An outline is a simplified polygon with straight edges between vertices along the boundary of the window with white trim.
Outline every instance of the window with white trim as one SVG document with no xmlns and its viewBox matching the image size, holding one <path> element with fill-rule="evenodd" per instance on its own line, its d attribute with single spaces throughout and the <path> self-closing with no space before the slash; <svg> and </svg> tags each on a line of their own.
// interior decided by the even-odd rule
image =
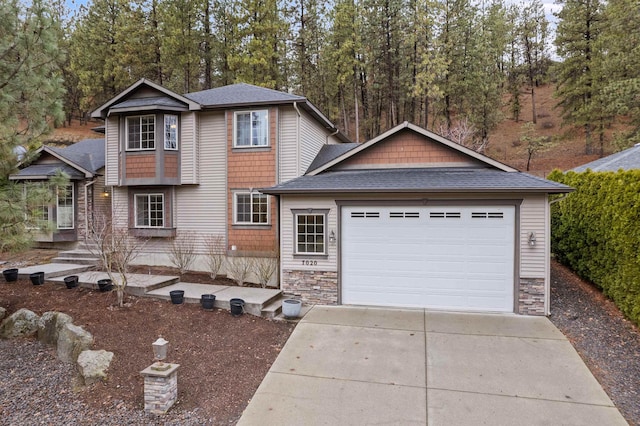
<svg viewBox="0 0 640 426">
<path fill-rule="evenodd" d="M 268 110 L 258 110 L 256 111 L 238 111 L 234 113 L 234 147 L 238 148 L 261 147 L 269 146 L 268 115 Z"/>
<path fill-rule="evenodd" d="M 326 254 L 326 214 L 322 213 L 295 213 L 295 254 Z"/>
<path fill-rule="evenodd" d="M 135 194 L 135 228 L 159 228 L 164 227 L 164 194 L 159 193 L 157 194 Z"/>
<path fill-rule="evenodd" d="M 74 229 L 74 187 L 71 183 L 64 188 L 58 188 L 57 193 L 57 229 Z"/>
<path fill-rule="evenodd" d="M 178 115 L 164 115 L 164 150 L 178 150 Z"/>
<path fill-rule="evenodd" d="M 265 225 L 269 223 L 269 196 L 264 194 L 248 192 L 235 192 L 235 207 L 234 224 L 260 225 Z"/>
<path fill-rule="evenodd" d="M 147 115 L 145 116 L 137 116 L 127 117 L 126 121 L 127 149 L 130 150 L 151 150 L 155 149 L 155 115 Z"/>
</svg>

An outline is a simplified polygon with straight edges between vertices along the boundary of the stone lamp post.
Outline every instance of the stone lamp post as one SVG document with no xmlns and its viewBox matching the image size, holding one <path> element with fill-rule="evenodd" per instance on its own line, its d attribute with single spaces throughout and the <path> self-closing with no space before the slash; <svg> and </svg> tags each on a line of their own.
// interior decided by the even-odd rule
<svg viewBox="0 0 640 426">
<path fill-rule="evenodd" d="M 160 337 L 152 345 L 155 362 L 151 365 L 143 370 L 141 374 L 144 378 L 144 393 L 145 411 L 155 414 L 164 414 L 170 409 L 177 399 L 177 372 L 179 364 L 165 363 L 169 342 Z"/>
</svg>

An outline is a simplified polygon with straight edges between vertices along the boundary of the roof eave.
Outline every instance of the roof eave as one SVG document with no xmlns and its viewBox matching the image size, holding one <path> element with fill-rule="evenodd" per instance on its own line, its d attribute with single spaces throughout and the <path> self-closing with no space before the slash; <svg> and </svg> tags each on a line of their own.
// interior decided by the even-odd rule
<svg viewBox="0 0 640 426">
<path fill-rule="evenodd" d="M 93 172 L 84 168 L 80 166 L 76 163 L 68 159 L 62 155 L 46 146 L 43 146 L 42 149 L 44 151 L 55 157 L 69 166 L 79 171 L 85 175 L 85 178 L 90 178 L 94 176 Z"/>
<path fill-rule="evenodd" d="M 151 105 L 147 105 L 149 106 L 138 107 L 112 108 L 108 110 L 107 116 L 112 116 L 110 115 L 114 113 L 118 114 L 120 113 L 135 112 L 149 111 L 162 110 L 170 111 L 183 112 L 190 110 L 187 108 L 173 106 Z"/>
<path fill-rule="evenodd" d="M 465 189 L 461 188 L 456 189 L 448 188 L 427 188 L 377 189 L 373 188 L 361 189 L 356 188 L 342 189 L 334 188 L 312 189 L 305 189 L 265 188 L 259 190 L 259 192 L 270 195 L 299 195 L 312 194 L 367 193 L 391 194 L 398 193 L 535 193 L 558 194 L 574 192 L 574 188 L 495 188 L 488 187 L 482 188 Z"/>
</svg>

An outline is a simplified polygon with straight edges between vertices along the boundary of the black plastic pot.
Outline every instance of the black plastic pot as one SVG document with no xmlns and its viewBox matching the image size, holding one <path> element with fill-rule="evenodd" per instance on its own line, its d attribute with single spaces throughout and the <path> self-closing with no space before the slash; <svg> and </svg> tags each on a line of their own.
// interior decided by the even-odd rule
<svg viewBox="0 0 640 426">
<path fill-rule="evenodd" d="M 112 280 L 110 279 L 100 279 L 102 280 L 98 280 L 98 285 L 100 293 L 101 292 L 107 292 L 112 290 L 113 288 Z"/>
<path fill-rule="evenodd" d="M 71 288 L 77 287 L 78 283 L 78 276 L 76 275 L 71 275 L 73 276 L 68 276 L 64 278 L 64 280 L 65 284 L 68 289 L 73 289 Z"/>
<path fill-rule="evenodd" d="M 33 285 L 42 285 L 44 282 L 44 277 L 45 273 L 43 272 L 36 272 L 31 274 L 30 275 L 30 279 Z"/>
<path fill-rule="evenodd" d="M 17 281 L 18 277 L 18 269 L 16 268 L 13 268 L 9 269 L 3 270 L 3 275 L 5 279 L 6 282 L 12 282 Z"/>
<path fill-rule="evenodd" d="M 235 298 L 231 299 L 230 300 L 230 310 L 232 315 L 235 316 L 240 316 L 243 314 L 244 310 L 244 305 L 245 303 L 243 299 Z"/>
<path fill-rule="evenodd" d="M 216 297 L 214 294 L 205 294 L 201 295 L 201 302 L 202 308 L 206 310 L 210 310 L 214 308 L 214 304 Z"/>
<path fill-rule="evenodd" d="M 182 290 L 172 290 L 174 291 L 170 291 L 170 295 L 172 303 L 175 304 L 182 304 L 184 301 L 184 291 Z"/>
</svg>

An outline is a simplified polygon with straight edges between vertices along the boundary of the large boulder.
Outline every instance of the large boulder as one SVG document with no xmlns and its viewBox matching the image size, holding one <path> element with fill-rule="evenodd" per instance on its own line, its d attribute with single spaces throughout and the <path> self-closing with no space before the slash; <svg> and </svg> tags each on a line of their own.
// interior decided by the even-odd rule
<svg viewBox="0 0 640 426">
<path fill-rule="evenodd" d="M 70 323 L 64 325 L 60 330 L 57 341 L 57 355 L 60 360 L 64 362 L 68 362 L 72 363 L 77 361 L 78 357 L 82 351 L 90 349 L 93 343 L 93 336 L 81 327 L 80 327 Z"/>
<path fill-rule="evenodd" d="M 103 350 L 85 350 L 80 353 L 77 360 L 78 369 L 84 381 L 84 385 L 90 385 L 106 378 L 106 372 L 109 367 L 114 355 L 113 353 Z"/>
<path fill-rule="evenodd" d="M 0 322 L 5 318 L 6 314 L 6 312 L 7 312 L 5 308 L 1 307 L 0 308 Z"/>
<path fill-rule="evenodd" d="M 72 317 L 66 314 L 58 312 L 45 312 L 41 317 L 38 323 L 37 336 L 38 340 L 46 344 L 56 345 L 58 340 L 59 333 L 66 324 L 72 323 Z"/>
<path fill-rule="evenodd" d="M 11 338 L 32 336 L 37 332 L 39 319 L 38 315 L 31 311 L 23 308 L 17 311 L 4 320 L 0 326 L 0 338 L 6 339 Z"/>
</svg>

